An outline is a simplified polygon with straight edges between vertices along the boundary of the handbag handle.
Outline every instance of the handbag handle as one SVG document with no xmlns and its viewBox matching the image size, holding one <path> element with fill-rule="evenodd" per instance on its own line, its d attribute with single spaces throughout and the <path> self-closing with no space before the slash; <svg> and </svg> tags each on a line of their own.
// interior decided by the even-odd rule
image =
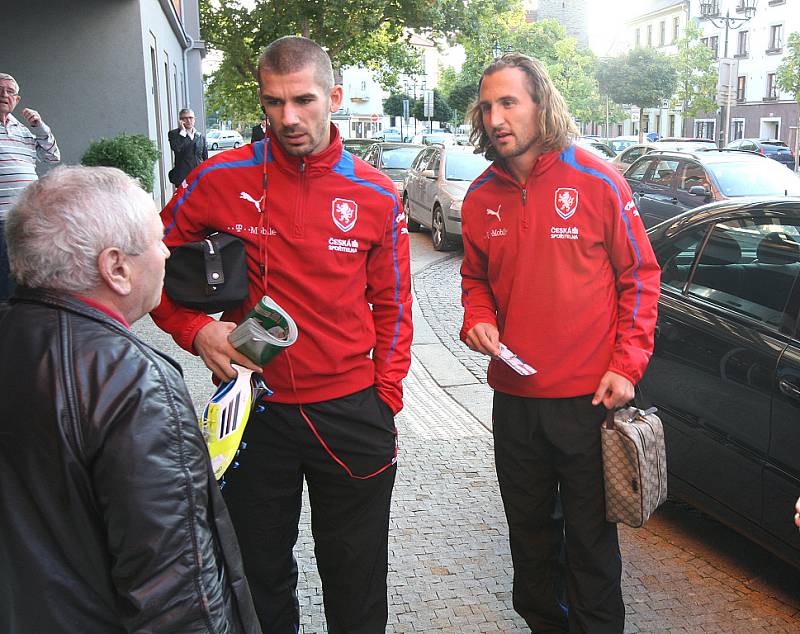
<svg viewBox="0 0 800 634">
<path fill-rule="evenodd" d="M 611 430 L 615 429 L 615 414 L 625 408 L 622 407 L 609 410 L 607 412 L 605 421 L 607 429 Z M 628 422 L 629 422 L 641 416 L 642 417 L 653 414 L 657 411 L 657 407 L 653 406 L 645 410 L 636 410 L 636 416 L 632 417 Z"/>
</svg>

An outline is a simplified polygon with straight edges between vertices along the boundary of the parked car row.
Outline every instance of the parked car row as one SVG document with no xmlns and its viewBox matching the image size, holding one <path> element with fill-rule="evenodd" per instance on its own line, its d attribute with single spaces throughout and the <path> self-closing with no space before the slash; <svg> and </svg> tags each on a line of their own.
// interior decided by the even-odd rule
<svg viewBox="0 0 800 634">
<path fill-rule="evenodd" d="M 636 160 L 624 173 L 625 178 L 630 186 L 645 227 L 651 227 L 682 212 L 710 202 L 745 196 L 800 196 L 800 179 L 793 173 L 762 156 L 743 151 L 729 150 L 677 152 L 652 149 L 649 153 Z"/>
</svg>

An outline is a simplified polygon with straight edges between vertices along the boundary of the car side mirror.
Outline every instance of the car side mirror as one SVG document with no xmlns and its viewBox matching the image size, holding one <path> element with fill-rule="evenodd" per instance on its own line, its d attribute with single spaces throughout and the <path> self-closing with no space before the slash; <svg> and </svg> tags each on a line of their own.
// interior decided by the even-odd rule
<svg viewBox="0 0 800 634">
<path fill-rule="evenodd" d="M 689 195 L 700 196 L 706 196 L 710 195 L 710 191 L 705 187 L 701 185 L 696 185 L 689 188 Z"/>
</svg>

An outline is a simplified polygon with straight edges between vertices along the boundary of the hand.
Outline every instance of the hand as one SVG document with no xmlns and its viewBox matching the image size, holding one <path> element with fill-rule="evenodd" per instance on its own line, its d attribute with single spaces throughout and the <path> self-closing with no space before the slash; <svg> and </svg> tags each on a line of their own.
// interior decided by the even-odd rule
<svg viewBox="0 0 800 634">
<path fill-rule="evenodd" d="M 470 329 L 466 336 L 466 343 L 471 349 L 493 357 L 498 355 L 500 351 L 499 344 L 499 332 L 496 326 L 491 324 L 482 322 L 477 324 Z"/>
<path fill-rule="evenodd" d="M 214 320 L 202 327 L 195 336 L 193 346 L 207 367 L 218 379 L 229 380 L 236 377 L 236 372 L 231 365 L 231 362 L 250 369 L 256 372 L 261 372 L 262 368 L 257 365 L 244 355 L 237 351 L 230 343 L 226 337 L 236 328 L 236 323 L 218 321 Z"/>
<path fill-rule="evenodd" d="M 22 112 L 22 116 L 27 120 L 28 124 L 32 127 L 37 127 L 41 125 L 42 121 L 41 117 L 38 112 L 34 110 L 29 108 L 25 108 Z"/>
<path fill-rule="evenodd" d="M 794 518 L 795 525 L 800 528 L 800 498 L 799 498 L 796 504 L 795 508 L 796 512 Z"/>
<path fill-rule="evenodd" d="M 593 397 L 592 404 L 597 405 L 601 403 L 609 410 L 617 408 L 630 401 L 634 396 L 634 386 L 628 379 L 618 374 L 608 370 L 603 376 Z"/>
<path fill-rule="evenodd" d="M 184 130 L 188 132 L 192 130 L 193 129 L 194 121 L 190 119 L 182 119 L 180 123 Z"/>
</svg>

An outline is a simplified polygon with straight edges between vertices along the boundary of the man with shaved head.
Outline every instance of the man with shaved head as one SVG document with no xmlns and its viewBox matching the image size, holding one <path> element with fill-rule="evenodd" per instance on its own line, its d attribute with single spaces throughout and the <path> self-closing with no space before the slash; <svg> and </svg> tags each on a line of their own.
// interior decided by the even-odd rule
<svg viewBox="0 0 800 634">
<path fill-rule="evenodd" d="M 407 225 L 392 181 L 345 150 L 330 115 L 341 107 L 342 87 L 335 84 L 330 58 L 317 43 L 302 37 L 284 37 L 269 45 L 259 60 L 259 97 L 269 122 L 265 139 L 212 157 L 181 186 L 162 213 L 168 247 L 199 240 L 214 230 L 232 233 L 244 241 L 248 257 L 249 299 L 217 320 L 164 299 L 153 317 L 183 347 L 199 355 L 218 378 L 233 376 L 232 362 L 261 370 L 274 394 L 246 427 L 239 468 L 228 472 L 223 492 L 234 522 L 261 625 L 265 632 L 297 632 L 300 624 L 296 589 L 298 570 L 292 551 L 297 538 L 304 478 L 309 490 L 316 558 L 322 582 L 328 633 L 372 634 L 386 630 L 387 614 L 388 526 L 397 450 L 394 416 L 402 407 L 402 380 L 409 368 L 412 331 Z M 294 318 L 299 330 L 297 341 L 261 369 L 233 348 L 226 337 L 264 294 L 271 297 Z"/>
</svg>

